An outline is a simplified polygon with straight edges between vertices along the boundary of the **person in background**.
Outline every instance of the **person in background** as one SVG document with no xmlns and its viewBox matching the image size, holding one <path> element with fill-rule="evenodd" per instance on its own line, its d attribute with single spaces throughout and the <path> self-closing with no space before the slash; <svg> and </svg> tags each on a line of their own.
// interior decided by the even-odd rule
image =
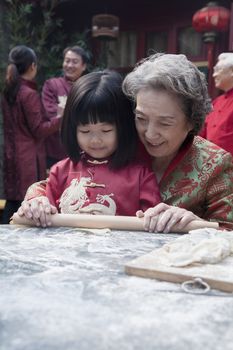
<svg viewBox="0 0 233 350">
<path fill-rule="evenodd" d="M 45 138 L 59 129 L 62 117 L 58 115 L 52 120 L 47 119 L 36 86 L 34 79 L 37 73 L 37 58 L 35 52 L 29 47 L 23 45 L 19 45 L 10 50 L 8 61 L 2 99 L 3 126 L 4 136 L 4 166 L 3 173 L 6 204 L 3 212 L 2 223 L 8 223 L 11 216 L 19 207 L 25 195 L 27 189 L 33 182 L 46 178 L 46 160 L 44 142 Z"/>
<path fill-rule="evenodd" d="M 160 195 L 153 171 L 145 162 L 136 160 L 136 153 L 138 140 L 134 122 L 134 117 L 131 103 L 124 95 L 121 88 L 122 78 L 117 72 L 108 71 L 90 73 L 80 78 L 73 86 L 68 97 L 64 113 L 61 131 L 61 136 L 69 157 L 52 166 L 47 183 L 32 185 L 27 194 L 27 201 L 22 202 L 22 207 L 17 211 L 23 215 L 30 215 L 36 225 L 44 227 L 51 225 L 51 218 L 50 213 L 60 212 L 70 214 L 77 214 L 81 213 L 92 214 L 134 216 L 139 209 L 144 211 L 160 202 Z M 43 195 L 40 194 L 41 187 L 45 191 Z"/>
<path fill-rule="evenodd" d="M 86 70 L 87 65 L 88 61 L 88 56 L 85 50 L 78 46 L 74 46 L 72 47 L 68 47 L 64 50 L 63 55 L 64 58 L 63 63 L 63 76 L 59 77 L 51 78 L 45 81 L 42 90 L 42 101 L 45 109 L 49 118 L 51 119 L 55 117 L 64 110 L 65 105 L 68 94 L 73 84 Z M 63 147 L 60 140 L 60 136 L 59 132 L 55 133 L 46 139 L 47 167 L 49 168 L 58 161 L 65 158 L 67 156 Z"/>
<path fill-rule="evenodd" d="M 233 88 L 233 53 L 223 53 L 218 56 L 217 62 L 214 68 L 213 76 L 215 83 L 215 87 L 225 92 L 213 100 L 213 110 L 207 115 L 203 129 L 200 133 L 200 137 L 201 136 L 216 144 L 232 154 L 233 156 Z"/>
</svg>

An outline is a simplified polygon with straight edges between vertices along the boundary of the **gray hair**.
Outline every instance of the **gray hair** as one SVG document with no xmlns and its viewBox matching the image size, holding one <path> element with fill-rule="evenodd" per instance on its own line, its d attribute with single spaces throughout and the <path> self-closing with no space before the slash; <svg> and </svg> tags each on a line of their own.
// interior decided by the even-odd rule
<svg viewBox="0 0 233 350">
<path fill-rule="evenodd" d="M 227 52 L 223 52 L 225 53 L 221 53 L 218 57 L 218 60 L 216 65 L 223 67 L 233 67 L 233 53 Z"/>
<path fill-rule="evenodd" d="M 126 95 L 135 101 L 139 90 L 144 89 L 164 90 L 178 97 L 180 101 L 182 110 L 183 110 L 188 120 L 193 126 L 192 134 L 195 135 L 200 131 L 204 122 L 206 114 L 210 112 L 211 108 L 211 101 L 208 94 L 205 76 L 195 65 L 187 59 L 185 55 L 167 54 L 154 54 L 138 63 L 132 72 L 125 77 L 123 84 L 123 90 Z"/>
</svg>

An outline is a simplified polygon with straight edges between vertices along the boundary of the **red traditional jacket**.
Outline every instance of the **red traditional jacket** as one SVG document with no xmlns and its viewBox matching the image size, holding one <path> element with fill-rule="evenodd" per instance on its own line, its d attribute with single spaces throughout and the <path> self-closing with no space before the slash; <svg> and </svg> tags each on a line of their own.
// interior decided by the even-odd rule
<svg viewBox="0 0 233 350">
<path fill-rule="evenodd" d="M 5 198 L 8 200 L 23 200 L 28 187 L 36 181 L 46 178 L 46 170 L 45 155 L 44 138 L 59 129 L 61 118 L 54 118 L 51 122 L 46 116 L 39 95 L 37 91 L 35 82 L 21 79 L 20 87 L 15 104 L 11 107 L 3 97 L 2 102 L 3 121 L 4 139 L 4 178 Z"/>
<path fill-rule="evenodd" d="M 86 213 L 112 215 L 117 215 L 134 216 L 137 210 L 141 209 L 145 210 L 156 205 L 161 201 L 159 192 L 154 173 L 144 164 L 136 162 L 124 167 L 120 169 L 114 170 L 109 167 L 109 163 L 108 159 L 100 161 L 90 158 L 85 158 L 75 164 L 68 158 L 57 163 L 51 168 L 48 180 L 46 186 L 46 190 L 45 194 L 48 198 L 51 204 L 55 205 L 60 212 L 65 213 Z M 32 186 L 29 197 L 35 197 L 35 193 Z"/>
<path fill-rule="evenodd" d="M 205 122 L 204 128 L 200 134 L 203 137 L 216 144 L 232 154 L 233 156 L 233 88 L 231 90 L 216 98 L 213 102 L 213 111 L 207 115 Z"/>
<path fill-rule="evenodd" d="M 48 117 L 51 119 L 57 116 L 58 105 L 62 99 L 66 98 L 70 90 L 72 85 L 70 81 L 69 81 L 64 77 L 58 77 L 56 78 L 52 78 L 45 81 L 42 91 L 42 101 Z M 59 131 L 47 138 L 46 143 L 46 152 L 49 157 L 59 160 L 63 159 L 67 156 L 63 146 L 61 143 Z"/>
</svg>

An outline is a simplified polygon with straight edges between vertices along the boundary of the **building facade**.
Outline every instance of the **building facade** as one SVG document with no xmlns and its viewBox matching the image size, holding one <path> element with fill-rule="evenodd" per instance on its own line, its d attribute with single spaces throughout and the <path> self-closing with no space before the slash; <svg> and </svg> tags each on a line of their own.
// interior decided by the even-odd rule
<svg viewBox="0 0 233 350">
<path fill-rule="evenodd" d="M 202 33 L 196 32 L 192 26 L 192 20 L 193 16 L 197 11 L 206 6 L 209 2 L 205 0 L 172 0 L 174 1 L 152 0 L 101 0 L 93 2 L 88 2 L 84 0 L 68 0 L 58 2 L 56 6 L 56 14 L 64 18 L 64 25 L 67 31 L 89 31 L 89 36 L 91 34 L 93 16 L 100 14 L 111 14 L 119 17 L 119 34 L 117 38 L 109 36 L 96 36 L 92 38 L 92 47 L 98 60 L 98 55 L 105 60 L 108 67 L 116 69 L 124 73 L 130 71 L 137 61 L 151 53 L 155 52 L 178 53 L 183 53 L 208 75 L 208 46 L 204 43 Z M 215 41 L 213 49 L 213 61 L 215 61 L 219 53 L 233 50 L 233 21 L 230 20 L 229 26 L 225 32 L 218 32 Z M 216 5 L 225 7 L 231 12 L 231 18 L 233 18 L 232 6 L 233 2 L 230 0 L 219 0 Z M 217 92 L 211 87 L 210 94 L 214 97 Z"/>
</svg>

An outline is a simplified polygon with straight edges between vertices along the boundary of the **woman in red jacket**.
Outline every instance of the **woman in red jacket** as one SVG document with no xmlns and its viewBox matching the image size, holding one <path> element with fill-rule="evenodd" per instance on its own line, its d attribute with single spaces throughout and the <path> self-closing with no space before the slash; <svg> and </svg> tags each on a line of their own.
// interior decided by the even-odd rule
<svg viewBox="0 0 233 350">
<path fill-rule="evenodd" d="M 8 66 L 6 71 L 5 84 L 3 92 L 2 105 L 4 133 L 4 182 L 6 205 L 3 214 L 2 223 L 8 223 L 11 216 L 18 208 L 25 195 L 27 187 L 38 180 L 45 179 L 46 175 L 46 170 L 44 138 L 58 130 L 60 126 L 61 116 L 56 117 L 51 120 L 46 117 L 34 80 L 37 73 L 37 58 L 35 52 L 27 46 L 20 45 L 15 47 L 10 51 L 8 60 Z"/>
</svg>

